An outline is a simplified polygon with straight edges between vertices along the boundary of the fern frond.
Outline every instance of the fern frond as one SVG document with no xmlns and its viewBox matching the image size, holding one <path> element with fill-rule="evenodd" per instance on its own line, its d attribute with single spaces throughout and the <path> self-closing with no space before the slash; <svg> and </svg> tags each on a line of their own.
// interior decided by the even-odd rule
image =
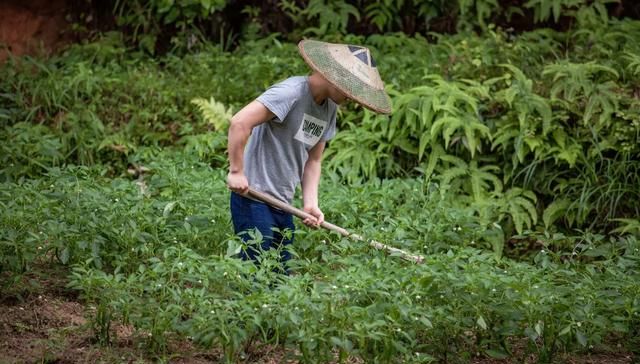
<svg viewBox="0 0 640 364">
<path fill-rule="evenodd" d="M 631 52 L 625 52 L 625 54 L 623 58 L 628 61 L 628 63 L 626 67 L 632 74 L 636 76 L 640 75 L 640 54 L 636 54 Z"/>
<path fill-rule="evenodd" d="M 543 222 L 547 228 L 568 210 L 571 205 L 571 201 L 567 199 L 559 199 L 554 201 L 544 210 L 543 215 Z"/>
<path fill-rule="evenodd" d="M 440 156 L 441 160 L 455 165 L 456 167 L 463 168 L 467 169 L 467 164 L 462 158 L 452 155 L 446 154 L 444 154 Z"/>
<path fill-rule="evenodd" d="M 227 129 L 233 114 L 231 108 L 226 108 L 225 105 L 217 101 L 212 96 L 209 101 L 203 98 L 195 98 L 191 100 L 192 104 L 196 105 L 203 116 L 205 121 L 213 125 L 215 131 L 224 131 Z"/>
<path fill-rule="evenodd" d="M 440 159 L 445 153 L 444 149 L 439 144 L 435 144 L 437 145 L 434 145 L 428 159 L 427 166 L 424 173 L 425 173 L 425 177 L 428 178 L 431 176 L 435 169 L 437 164 Z"/>
<path fill-rule="evenodd" d="M 452 181 L 457 178 L 460 177 L 465 176 L 468 172 L 467 168 L 455 167 L 454 168 L 450 168 L 442 172 L 439 178 L 443 187 L 446 186 L 450 186 Z"/>
</svg>

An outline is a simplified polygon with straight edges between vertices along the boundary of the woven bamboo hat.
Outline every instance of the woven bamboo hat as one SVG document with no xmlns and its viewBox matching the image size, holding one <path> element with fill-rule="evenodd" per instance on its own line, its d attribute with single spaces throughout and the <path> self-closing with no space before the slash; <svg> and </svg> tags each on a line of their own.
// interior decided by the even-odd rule
<svg viewBox="0 0 640 364">
<path fill-rule="evenodd" d="M 385 91 L 383 82 L 379 74 L 374 60 L 368 48 L 361 46 L 329 43 L 312 40 L 302 40 L 298 45 L 301 55 L 309 66 L 314 70 L 322 74 L 328 81 L 351 99 L 376 112 L 387 114 L 391 113 L 391 100 Z"/>
</svg>

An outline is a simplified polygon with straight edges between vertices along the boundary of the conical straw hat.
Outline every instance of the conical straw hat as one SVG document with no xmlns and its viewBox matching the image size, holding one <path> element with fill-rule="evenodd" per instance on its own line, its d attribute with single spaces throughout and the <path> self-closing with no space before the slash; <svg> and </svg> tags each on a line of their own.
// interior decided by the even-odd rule
<svg viewBox="0 0 640 364">
<path fill-rule="evenodd" d="M 302 40 L 298 45 L 301 55 L 312 69 L 322 74 L 327 80 L 351 99 L 376 112 L 387 114 L 391 113 L 391 102 L 385 91 L 383 82 L 379 74 L 374 60 L 368 48 L 361 46 L 329 43 L 312 40 Z"/>
</svg>

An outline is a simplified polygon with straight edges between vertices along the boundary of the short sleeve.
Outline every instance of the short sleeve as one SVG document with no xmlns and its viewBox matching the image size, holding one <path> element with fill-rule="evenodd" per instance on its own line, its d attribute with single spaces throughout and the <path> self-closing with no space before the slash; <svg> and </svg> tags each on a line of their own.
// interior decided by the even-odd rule
<svg viewBox="0 0 640 364">
<path fill-rule="evenodd" d="M 301 90 L 298 82 L 294 82 L 291 78 L 273 85 L 257 98 L 257 100 L 273 113 L 277 118 L 276 122 L 281 122 L 285 120 L 286 116 L 300 98 Z"/>
</svg>

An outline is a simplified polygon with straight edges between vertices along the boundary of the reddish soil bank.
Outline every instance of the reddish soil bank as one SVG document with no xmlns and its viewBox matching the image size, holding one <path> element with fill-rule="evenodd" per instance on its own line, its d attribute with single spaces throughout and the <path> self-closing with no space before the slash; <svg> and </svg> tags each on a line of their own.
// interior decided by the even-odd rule
<svg viewBox="0 0 640 364">
<path fill-rule="evenodd" d="M 16 55 L 49 53 L 68 39 L 66 32 L 70 25 L 65 19 L 67 11 L 67 0 L 0 0 L 0 63 L 4 62 L 10 53 Z"/>
</svg>

